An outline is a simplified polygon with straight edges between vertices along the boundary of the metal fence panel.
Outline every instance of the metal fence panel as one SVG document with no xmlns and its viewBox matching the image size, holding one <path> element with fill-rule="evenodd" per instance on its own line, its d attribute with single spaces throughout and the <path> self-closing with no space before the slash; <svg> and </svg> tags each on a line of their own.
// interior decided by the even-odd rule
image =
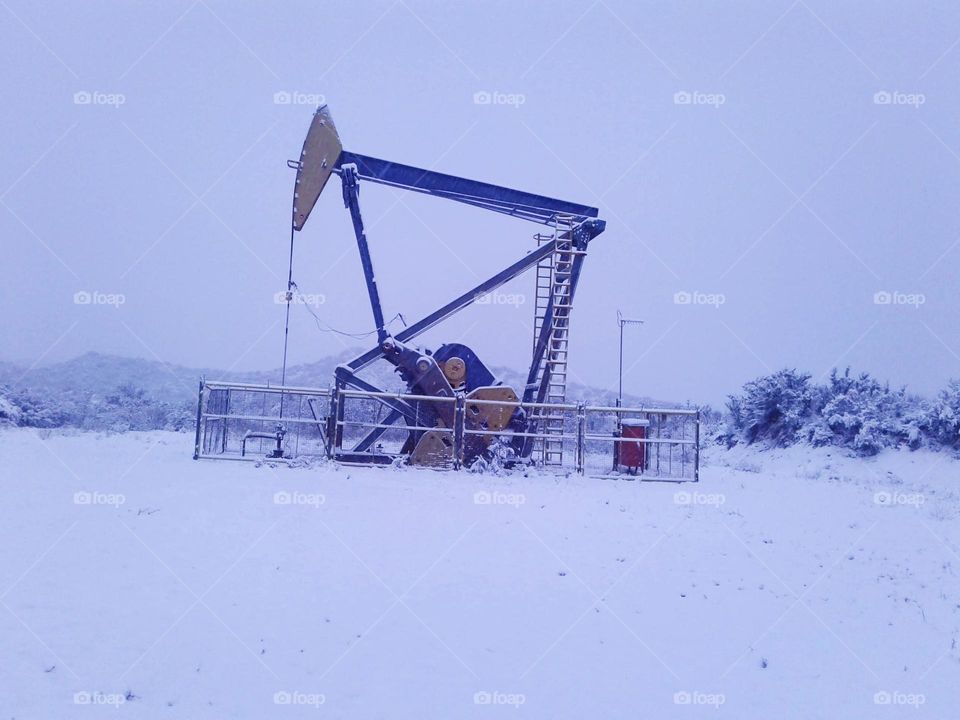
<svg viewBox="0 0 960 720">
<path fill-rule="evenodd" d="M 450 437 L 453 449 L 452 467 L 458 467 L 463 445 L 480 436 L 488 448 L 488 455 L 508 463 L 510 442 L 520 436 L 534 439 L 535 449 L 529 461 L 596 476 L 695 482 L 699 480 L 699 412 L 693 409 L 612 407 L 577 404 L 527 403 L 520 406 L 528 416 L 548 415 L 561 421 L 535 424 L 525 433 L 472 429 L 464 423 L 463 399 L 364 391 L 344 388 L 320 389 L 218 382 L 201 383 L 198 404 L 195 458 L 261 459 L 272 455 L 287 458 L 342 455 L 388 461 L 402 456 L 409 429 L 432 430 Z M 401 401 L 449 402 L 455 404 L 454 428 L 428 427 L 412 419 L 396 425 L 390 411 Z M 496 400 L 470 400 L 471 404 L 498 404 Z"/>
</svg>

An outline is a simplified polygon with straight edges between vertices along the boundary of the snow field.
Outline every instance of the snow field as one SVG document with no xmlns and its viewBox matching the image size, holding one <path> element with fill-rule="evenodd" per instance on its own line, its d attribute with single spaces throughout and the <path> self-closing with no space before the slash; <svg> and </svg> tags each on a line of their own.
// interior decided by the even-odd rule
<svg viewBox="0 0 960 720">
<path fill-rule="evenodd" d="M 0 432 L 4 468 L 0 576 L 0 632 L 5 641 L 0 700 L 9 717 L 277 718 L 566 717 L 954 718 L 960 694 L 960 565 L 958 524 L 960 464 L 944 452 L 887 452 L 867 461 L 831 449 L 708 449 L 699 485 L 602 480 L 534 471 L 501 476 L 318 465 L 293 467 L 191 460 L 192 435 L 158 432 L 112 435 L 39 433 L 26 429 Z"/>
</svg>

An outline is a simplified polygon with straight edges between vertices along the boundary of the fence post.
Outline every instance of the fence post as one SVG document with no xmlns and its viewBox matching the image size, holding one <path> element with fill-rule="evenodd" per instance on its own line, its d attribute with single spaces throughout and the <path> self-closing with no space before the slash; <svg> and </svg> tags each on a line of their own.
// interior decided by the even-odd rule
<svg viewBox="0 0 960 720">
<path fill-rule="evenodd" d="M 698 407 L 695 422 L 695 456 L 694 461 L 695 465 L 694 472 L 694 483 L 699 482 L 700 441 L 701 412 Z"/>
<path fill-rule="evenodd" d="M 576 459 L 576 471 L 580 474 L 584 474 L 585 436 L 586 416 L 585 403 L 581 402 L 577 406 L 577 436 Z"/>
<path fill-rule="evenodd" d="M 199 458 L 201 449 L 201 426 L 204 384 L 204 380 L 202 376 L 199 382 L 198 401 L 196 417 L 195 440 L 195 449 L 193 457 L 194 461 Z"/>
<path fill-rule="evenodd" d="M 228 418 L 225 416 L 221 423 L 220 452 L 221 454 L 226 452 L 228 441 Z M 224 397 L 224 402 L 222 414 L 226 416 L 230 415 L 232 392 L 232 390 L 228 388 L 225 392 Z"/>
<path fill-rule="evenodd" d="M 463 454 L 465 419 L 465 397 L 463 393 L 457 392 L 455 398 L 454 429 L 453 436 L 453 466 L 455 470 L 460 468 L 462 460 Z"/>
<path fill-rule="evenodd" d="M 335 449 L 340 447 L 342 439 L 342 428 L 338 423 L 343 417 L 344 408 L 343 405 L 343 398 L 341 394 L 342 385 L 338 379 L 330 391 L 330 409 L 327 420 L 327 432 L 326 443 L 327 457 L 333 459 Z"/>
</svg>

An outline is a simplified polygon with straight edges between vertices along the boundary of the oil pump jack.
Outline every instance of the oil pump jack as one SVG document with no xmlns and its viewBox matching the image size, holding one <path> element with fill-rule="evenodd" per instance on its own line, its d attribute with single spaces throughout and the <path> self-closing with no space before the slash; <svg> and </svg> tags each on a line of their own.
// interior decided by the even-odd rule
<svg viewBox="0 0 960 720">
<path fill-rule="evenodd" d="M 391 463 L 395 458 L 376 451 L 376 444 L 388 427 L 409 428 L 401 453 L 413 464 L 444 467 L 453 459 L 452 433 L 423 428 L 454 428 L 458 411 L 465 429 L 481 432 L 462 434 L 459 445 L 465 466 L 484 455 L 498 436 L 516 460 L 530 457 L 539 434 L 546 464 L 557 460 L 563 443 L 549 441 L 549 433 L 562 434 L 563 416 L 551 416 L 548 404 L 564 402 L 570 313 L 589 242 L 606 228 L 596 208 L 358 154 L 344 149 L 327 105 L 316 109 L 298 161 L 288 163 L 297 170 L 293 205 L 292 230 L 301 231 L 331 175 L 340 176 L 344 205 L 350 212 L 377 335 L 377 345 L 335 370 L 336 386 L 374 393 L 384 392 L 357 374 L 380 359 L 393 365 L 408 389 L 402 396 L 376 395 L 376 399 L 386 407 L 387 416 L 351 447 L 343 448 L 343 405 L 334 401 L 326 435 L 331 456 L 341 461 L 359 463 Z M 387 332 L 359 201 L 360 182 L 380 184 L 451 200 L 546 226 L 549 232 L 536 234 L 537 247 L 493 276 L 396 333 Z M 499 381 L 469 346 L 451 342 L 432 350 L 410 344 L 419 335 L 528 270 L 537 267 L 537 284 L 533 351 L 522 395 Z"/>
</svg>

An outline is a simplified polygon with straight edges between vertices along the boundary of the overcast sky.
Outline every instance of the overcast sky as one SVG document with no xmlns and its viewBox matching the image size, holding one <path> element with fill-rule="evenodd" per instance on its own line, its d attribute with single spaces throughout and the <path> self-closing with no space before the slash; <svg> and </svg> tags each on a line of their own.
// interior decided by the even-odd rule
<svg viewBox="0 0 960 720">
<path fill-rule="evenodd" d="M 847 364 L 928 394 L 960 374 L 958 191 L 960 187 L 960 6 L 954 3 L 776 1 L 723 3 L 555 2 L 223 2 L 219 0 L 67 3 L 3 0 L 0 10 L 2 164 L 0 168 L 0 227 L 5 261 L 0 267 L 0 357 L 29 363 L 59 361 L 93 349 L 201 367 L 264 369 L 280 365 L 284 308 L 273 299 L 285 286 L 293 173 L 284 162 L 297 156 L 317 100 L 328 102 L 347 149 L 600 207 L 608 229 L 590 247 L 573 316 L 571 370 L 583 383 L 617 385 L 617 308 L 647 324 L 626 329 L 626 390 L 663 398 L 717 402 L 752 377 L 788 365 L 820 374 Z M 361 199 L 385 311 L 413 321 L 534 248 L 535 225 L 438 200 L 366 184 Z M 373 329 L 352 232 L 335 177 L 297 240 L 295 278 L 302 291 L 317 296 L 316 314 L 331 327 L 358 334 Z M 425 342 L 466 341 L 490 364 L 523 367 L 529 358 L 533 307 L 530 302 L 474 307 L 422 337 Z M 305 308 L 295 308 L 290 362 L 304 362 L 364 343 L 319 330 Z M 503 290 L 518 295 L 531 294 L 529 274 Z M 490 103 L 476 102 L 476 93 L 493 93 Z"/>
</svg>

